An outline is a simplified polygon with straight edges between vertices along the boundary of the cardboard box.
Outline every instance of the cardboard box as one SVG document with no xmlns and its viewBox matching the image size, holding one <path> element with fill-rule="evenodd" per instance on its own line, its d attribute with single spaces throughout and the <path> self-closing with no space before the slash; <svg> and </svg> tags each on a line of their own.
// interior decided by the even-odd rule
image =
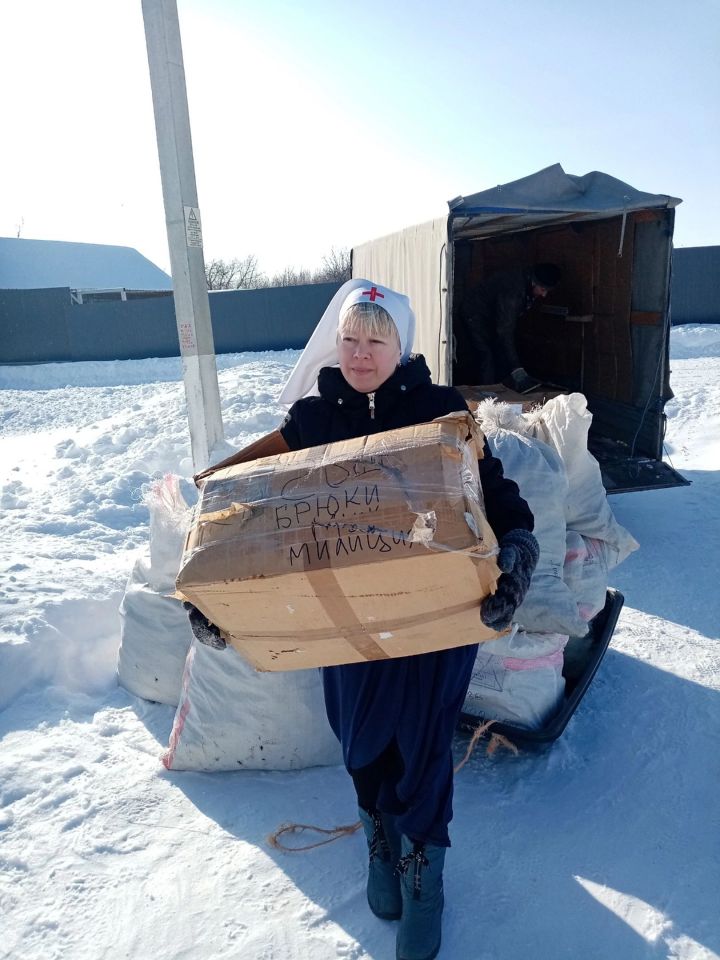
<svg viewBox="0 0 720 960">
<path fill-rule="evenodd" d="M 515 412 L 527 412 L 536 407 L 544 405 L 547 401 L 563 393 L 568 392 L 558 387 L 550 387 L 541 384 L 537 391 L 525 394 L 521 394 L 502 384 L 502 383 L 480 386 L 458 386 L 457 388 L 464 398 L 472 411 L 476 412 L 478 404 L 483 400 L 493 398 L 500 402 L 508 403 L 517 408 Z"/>
<path fill-rule="evenodd" d="M 457 413 L 431 423 L 259 459 L 212 471 L 201 484 L 201 495 L 187 539 L 177 583 L 178 590 L 226 634 L 231 644 L 259 670 L 288 670 L 408 655 L 493 639 L 498 635 L 480 622 L 480 599 L 493 590 L 499 573 L 495 559 L 498 545 L 484 514 L 477 462 L 483 442 L 469 413 Z"/>
</svg>

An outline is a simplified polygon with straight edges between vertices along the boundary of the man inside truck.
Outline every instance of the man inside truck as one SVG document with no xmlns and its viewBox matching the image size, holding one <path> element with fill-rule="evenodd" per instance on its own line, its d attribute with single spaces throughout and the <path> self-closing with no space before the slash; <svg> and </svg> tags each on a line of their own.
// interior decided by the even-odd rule
<svg viewBox="0 0 720 960">
<path fill-rule="evenodd" d="M 553 263 L 538 263 L 532 267 L 494 274 L 472 287 L 462 302 L 459 320 L 455 332 L 456 343 L 454 380 L 456 384 L 487 385 L 502 383 L 520 393 L 528 393 L 540 386 L 539 382 L 527 374 L 517 353 L 516 336 L 518 322 L 538 299 L 544 299 L 549 291 L 557 285 L 561 277 L 561 269 Z"/>
</svg>

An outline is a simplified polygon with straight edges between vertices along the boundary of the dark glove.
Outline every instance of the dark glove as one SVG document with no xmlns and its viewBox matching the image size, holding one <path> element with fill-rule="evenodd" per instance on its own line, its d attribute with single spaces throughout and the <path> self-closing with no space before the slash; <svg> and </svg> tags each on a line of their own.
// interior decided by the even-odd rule
<svg viewBox="0 0 720 960">
<path fill-rule="evenodd" d="M 531 392 L 537 389 L 541 386 L 541 382 L 529 376 L 525 370 L 521 367 L 516 369 L 502 382 L 507 386 L 519 393 L 523 394 Z"/>
<path fill-rule="evenodd" d="M 183 602 L 183 607 L 187 611 L 192 632 L 196 639 L 201 643 L 214 649 L 221 650 L 226 648 L 226 642 L 220 634 L 219 628 L 208 620 L 195 606 L 188 602 Z"/>
<path fill-rule="evenodd" d="M 499 544 L 500 550 L 497 560 L 501 575 L 497 582 L 496 592 L 483 600 L 481 607 L 481 619 L 485 625 L 497 631 L 503 630 L 510 625 L 515 612 L 527 594 L 531 579 L 539 557 L 539 546 L 536 539 L 532 533 L 523 529 L 514 529 L 503 536 Z"/>
</svg>

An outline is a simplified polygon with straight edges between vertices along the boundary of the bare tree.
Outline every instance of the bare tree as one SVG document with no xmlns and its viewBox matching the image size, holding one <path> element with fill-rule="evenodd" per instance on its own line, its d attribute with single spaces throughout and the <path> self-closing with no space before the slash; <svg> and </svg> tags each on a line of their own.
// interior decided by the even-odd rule
<svg viewBox="0 0 720 960">
<path fill-rule="evenodd" d="M 331 247 L 330 252 L 322 257 L 322 266 L 313 270 L 306 268 L 287 267 L 273 275 L 269 281 L 269 286 L 276 287 L 331 282 L 342 283 L 351 278 L 351 255 L 348 249 Z"/>
<path fill-rule="evenodd" d="M 205 267 L 207 285 L 209 290 L 248 289 L 267 285 L 267 279 L 258 267 L 257 257 L 251 254 L 241 259 L 235 258 L 230 260 L 216 259 L 210 260 Z"/>
<path fill-rule="evenodd" d="M 313 282 L 336 282 L 343 283 L 351 278 L 351 251 L 347 248 L 336 249 L 333 245 L 329 253 L 322 257 L 322 266 L 313 274 Z"/>
<path fill-rule="evenodd" d="M 329 282 L 343 283 L 351 277 L 351 254 L 349 248 L 337 248 L 333 246 L 328 254 L 322 256 L 322 266 L 314 270 L 289 266 L 269 277 L 260 271 L 256 255 L 249 255 L 241 259 L 235 258 L 230 260 L 214 259 L 206 263 L 206 277 L 209 290 L 252 289 L 263 287 L 280 287 Z"/>
<path fill-rule="evenodd" d="M 276 273 L 270 278 L 269 285 L 273 287 L 281 287 L 308 284 L 315 282 L 313 273 L 309 269 L 303 268 L 286 267 L 278 273 Z"/>
</svg>

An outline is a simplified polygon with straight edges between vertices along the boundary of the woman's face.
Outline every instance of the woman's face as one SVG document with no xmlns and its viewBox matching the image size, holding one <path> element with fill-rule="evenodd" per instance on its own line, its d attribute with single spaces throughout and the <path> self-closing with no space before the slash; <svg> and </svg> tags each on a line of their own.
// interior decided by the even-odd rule
<svg viewBox="0 0 720 960">
<path fill-rule="evenodd" d="M 401 351 L 397 335 L 370 334 L 360 329 L 343 331 L 338 342 L 338 358 L 341 371 L 347 382 L 356 390 L 363 393 L 374 392 L 391 376 L 400 361 Z"/>
</svg>

